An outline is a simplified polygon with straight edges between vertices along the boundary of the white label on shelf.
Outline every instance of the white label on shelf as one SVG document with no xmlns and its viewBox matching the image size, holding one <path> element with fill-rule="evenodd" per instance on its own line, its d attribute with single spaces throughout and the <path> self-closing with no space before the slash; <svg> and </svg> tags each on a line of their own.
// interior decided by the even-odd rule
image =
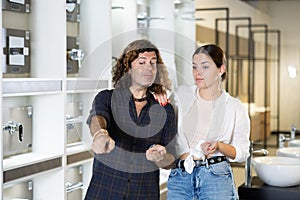
<svg viewBox="0 0 300 200">
<path fill-rule="evenodd" d="M 24 38 L 20 37 L 9 36 L 9 49 L 12 48 L 24 48 Z M 25 63 L 25 56 L 23 54 L 19 54 L 11 55 L 10 53 L 9 58 L 9 64 L 12 65 L 24 65 Z"/>
<path fill-rule="evenodd" d="M 9 0 L 10 2 L 15 3 L 21 4 L 25 4 L 25 0 Z"/>
<path fill-rule="evenodd" d="M 22 65 L 22 67 L 25 63 L 24 55 L 10 55 L 9 58 L 9 64 L 12 65 Z"/>
<path fill-rule="evenodd" d="M 30 55 L 29 54 L 29 48 L 28 47 L 24 47 L 23 50 L 23 54 L 26 56 Z"/>
<path fill-rule="evenodd" d="M 22 37 L 9 36 L 9 46 L 10 48 L 15 47 L 24 47 L 24 38 Z"/>
</svg>

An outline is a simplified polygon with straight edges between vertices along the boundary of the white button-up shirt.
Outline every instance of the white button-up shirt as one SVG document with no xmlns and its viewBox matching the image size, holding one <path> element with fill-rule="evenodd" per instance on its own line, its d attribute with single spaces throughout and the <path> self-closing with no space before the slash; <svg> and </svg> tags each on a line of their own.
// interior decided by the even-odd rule
<svg viewBox="0 0 300 200">
<path fill-rule="evenodd" d="M 200 108 L 206 104 L 196 102 L 199 101 L 199 97 L 196 86 L 191 87 L 189 86 L 180 86 L 172 96 L 174 106 L 177 113 L 178 121 L 178 130 L 176 146 L 176 153 L 178 158 L 183 154 L 189 152 L 191 155 L 202 158 L 204 155 L 200 147 L 201 143 L 208 141 L 219 141 L 233 146 L 236 151 L 236 157 L 233 159 L 229 159 L 230 162 L 244 162 L 249 155 L 249 147 L 250 143 L 249 139 L 250 133 L 250 122 L 247 110 L 243 105 L 240 100 L 229 95 L 227 92 L 223 91 L 222 95 L 217 99 L 211 102 L 211 108 Z M 224 155 L 219 152 L 215 152 L 215 156 Z M 192 125 L 194 121 L 194 127 L 187 127 L 187 124 Z M 205 119 L 204 115 L 208 114 L 205 122 L 202 121 Z M 197 117 L 197 112 L 202 112 L 202 111 L 207 113 L 200 113 Z M 201 119 L 203 125 L 201 130 Z"/>
</svg>

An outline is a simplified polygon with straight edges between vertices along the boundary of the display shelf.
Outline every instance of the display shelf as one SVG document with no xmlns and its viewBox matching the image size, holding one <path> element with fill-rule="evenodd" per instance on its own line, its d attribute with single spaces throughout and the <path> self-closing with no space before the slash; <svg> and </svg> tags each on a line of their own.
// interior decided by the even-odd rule
<svg viewBox="0 0 300 200">
<path fill-rule="evenodd" d="M 57 168 L 41 172 L 37 174 L 30 175 L 19 179 L 3 183 L 3 196 L 4 200 L 21 199 L 48 199 L 47 197 L 51 198 L 53 194 L 43 193 L 40 191 L 51 188 L 51 193 L 55 193 L 56 198 L 51 199 L 63 199 L 64 192 L 63 181 L 63 173 L 62 167 Z"/>
<path fill-rule="evenodd" d="M 2 170 L 3 174 L 2 185 L 6 187 L 28 180 L 33 181 L 33 199 L 69 199 L 66 189 L 67 173 L 73 167 L 82 166 L 82 181 L 84 185 L 82 189 L 82 200 L 86 192 L 92 174 L 93 154 L 91 147 L 92 140 L 86 120 L 89 114 L 95 95 L 100 91 L 107 88 L 111 88 L 111 71 L 113 62 L 112 55 L 118 56 L 126 45 L 134 39 L 143 38 L 149 36 L 139 34 L 136 30 L 137 24 L 137 4 L 136 0 L 123 1 L 115 0 L 80 0 L 80 23 L 67 22 L 66 15 L 66 1 L 50 1 L 30 0 L 30 13 L 21 13 L 4 10 L 0 11 L 2 18 L 2 27 L 6 28 L 26 30 L 30 31 L 30 70 L 26 76 L 13 75 L 8 78 L 0 77 L 1 84 L 1 126 L 9 121 L 9 109 L 13 107 L 30 105 L 33 109 L 32 126 L 32 144 L 30 152 L 2 157 Z M 67 74 L 66 54 L 67 36 L 79 37 L 79 49 L 82 49 L 85 55 L 77 74 Z M 68 144 L 68 131 L 67 126 L 73 124 L 80 124 L 81 137 L 79 141 Z M 71 119 L 67 117 L 69 113 L 68 109 L 69 103 L 82 103 L 81 115 Z M 112 5 L 120 5 L 123 9 L 114 11 L 112 20 Z M 157 26 L 166 27 L 167 20 L 156 22 Z M 153 12 L 161 3 L 150 5 Z M 173 0 L 168 0 L 166 5 L 173 5 Z M 161 184 L 166 184 L 165 175 Z M 174 7 L 164 6 L 169 8 L 168 14 Z M 128 24 L 120 22 L 130 19 Z M 1 140 L 2 148 L 4 140 L 2 135 Z M 166 12 L 162 8 L 158 12 Z M 0 195 L 3 196 L 3 186 Z M 0 57 L 1 63 L 4 60 Z M 117 25 L 121 23 L 123 27 Z"/>
<path fill-rule="evenodd" d="M 66 153 L 67 155 L 71 155 L 83 152 L 89 151 L 91 150 L 90 146 L 88 146 L 84 143 L 82 142 L 80 142 L 75 145 L 71 146 L 71 145 L 66 149 Z"/>
<path fill-rule="evenodd" d="M 62 80 L 34 78 L 7 78 L 2 80 L 2 97 L 19 96 L 41 95 L 53 94 L 58 93 L 62 93 Z"/>
<path fill-rule="evenodd" d="M 3 132 L 3 143 L 2 147 L 5 149 L 4 167 L 6 162 L 9 163 L 11 159 L 16 166 L 23 162 L 26 166 L 27 162 L 31 156 L 35 159 L 35 155 L 64 155 L 64 142 L 63 137 L 64 129 L 63 106 L 60 102 L 65 98 L 63 94 L 54 95 L 23 96 L 13 97 L 7 97 L 2 99 L 2 124 L 6 126 L 10 121 L 14 124 L 22 124 L 22 133 L 17 128 L 12 134 L 8 130 Z M 21 133 L 22 135 L 22 141 L 15 140 Z M 25 157 L 25 159 L 21 158 Z"/>
<path fill-rule="evenodd" d="M 71 166 L 82 165 L 84 173 L 83 178 L 84 185 L 88 185 L 91 176 L 93 155 L 90 151 L 91 137 L 85 122 L 90 109 L 93 98 L 97 92 L 109 86 L 109 81 L 101 75 L 101 66 L 107 65 L 107 61 L 111 59 L 110 42 L 106 43 L 105 54 L 94 56 L 89 56 L 89 52 L 100 45 L 105 41 L 109 41 L 110 35 L 110 0 L 100 1 L 96 0 L 83 1 L 83 12 L 91 14 L 91 9 L 98 14 L 91 16 L 87 14 L 83 19 L 83 24 L 85 28 L 85 35 L 80 47 L 87 53 L 87 61 L 77 74 L 67 75 L 66 60 L 66 44 L 68 35 L 76 36 L 79 31 L 79 24 L 66 23 L 66 1 L 47 1 L 31 0 L 31 6 L 30 13 L 18 13 L 4 10 L 0 11 L 3 18 L 3 28 L 28 30 L 31 36 L 30 51 L 30 70 L 27 75 L 12 75 L 7 78 L 0 77 L 1 83 L 1 124 L 7 124 L 10 118 L 10 108 L 29 105 L 33 107 L 32 128 L 32 144 L 30 151 L 2 157 L 2 185 L 7 187 L 30 179 L 33 183 L 33 199 L 67 199 L 66 182 L 66 173 Z M 71 124 L 82 124 L 82 140 L 71 144 L 67 144 L 67 127 Z M 68 112 L 67 108 L 69 103 L 82 102 L 82 115 L 72 119 L 67 118 Z M 87 189 L 83 188 L 83 196 Z M 91 27 L 95 31 L 88 31 Z M 3 136 L 0 141 L 3 145 Z M 3 186 L 0 195 L 2 196 Z M 101 21 L 105 22 L 105 27 Z"/>
<path fill-rule="evenodd" d="M 103 89 L 108 87 L 108 80 L 101 80 L 86 78 L 68 78 L 66 82 L 66 89 L 67 93 L 81 93 L 96 92 Z"/>
<path fill-rule="evenodd" d="M 93 160 L 93 155 L 91 151 L 86 151 L 82 152 L 70 155 L 67 156 L 67 166 L 72 166 L 85 163 L 90 162 L 94 161 Z"/>
<path fill-rule="evenodd" d="M 62 155 L 55 155 L 57 156 L 51 155 L 42 155 L 30 153 L 26 154 L 11 157 L 4 160 L 3 161 L 4 168 L 3 175 L 3 181 L 4 183 L 12 181 L 29 176 L 30 176 L 43 172 L 55 169 L 56 168 L 62 167 Z"/>
<path fill-rule="evenodd" d="M 34 164 L 36 163 L 45 161 L 57 158 L 62 157 L 62 155 L 50 154 L 45 154 L 32 152 L 30 153 L 22 154 L 8 157 L 3 160 L 3 167 L 4 171 L 12 170 L 13 169 L 20 168 L 25 166 Z"/>
<path fill-rule="evenodd" d="M 76 145 L 68 147 L 67 147 L 66 151 L 67 159 L 66 164 L 69 165 L 73 165 L 75 162 L 75 164 L 79 162 L 86 162 L 86 160 L 91 160 L 93 157 L 93 153 L 90 147 L 91 147 L 89 143 L 88 147 L 87 144 L 82 142 L 81 144 Z"/>
</svg>

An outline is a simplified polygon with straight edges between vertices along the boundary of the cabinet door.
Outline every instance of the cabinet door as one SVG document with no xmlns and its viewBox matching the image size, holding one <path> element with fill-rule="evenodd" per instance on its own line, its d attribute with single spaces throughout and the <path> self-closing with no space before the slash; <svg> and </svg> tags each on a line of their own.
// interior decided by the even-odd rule
<svg viewBox="0 0 300 200">
<path fill-rule="evenodd" d="M 3 196 L 4 200 L 19 199 L 26 199 L 30 200 L 33 199 L 33 182 L 31 181 L 28 181 L 24 182 L 18 183 L 4 189 L 3 192 Z"/>
<path fill-rule="evenodd" d="M 7 157 L 13 155 L 29 152 L 31 151 L 32 141 L 32 106 L 17 106 L 15 107 L 11 107 L 9 110 L 9 120 L 8 122 L 4 122 L 3 133 L 3 145 L 4 157 Z"/>
<path fill-rule="evenodd" d="M 77 167 L 72 167 L 67 169 L 67 183 L 66 181 L 67 199 L 69 200 L 82 200 L 82 189 L 84 185 L 82 179 L 82 173 L 83 171 L 82 166 L 75 166 Z"/>
</svg>

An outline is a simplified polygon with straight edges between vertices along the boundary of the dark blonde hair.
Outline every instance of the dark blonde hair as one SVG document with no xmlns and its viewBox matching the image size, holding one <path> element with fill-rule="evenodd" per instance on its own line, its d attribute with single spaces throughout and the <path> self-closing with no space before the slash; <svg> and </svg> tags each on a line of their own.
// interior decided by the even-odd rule
<svg viewBox="0 0 300 200">
<path fill-rule="evenodd" d="M 157 72 L 155 80 L 152 85 L 148 87 L 148 91 L 156 93 L 161 93 L 167 90 L 171 90 L 171 81 L 169 80 L 168 73 L 167 69 L 162 59 L 159 51 L 156 46 L 149 41 L 144 39 L 136 40 L 130 43 L 123 51 L 123 52 L 112 69 L 112 79 L 114 87 L 129 88 L 131 85 L 131 77 L 128 71 L 132 68 L 131 63 L 138 57 L 140 53 L 149 52 L 155 52 L 157 57 Z"/>
</svg>

